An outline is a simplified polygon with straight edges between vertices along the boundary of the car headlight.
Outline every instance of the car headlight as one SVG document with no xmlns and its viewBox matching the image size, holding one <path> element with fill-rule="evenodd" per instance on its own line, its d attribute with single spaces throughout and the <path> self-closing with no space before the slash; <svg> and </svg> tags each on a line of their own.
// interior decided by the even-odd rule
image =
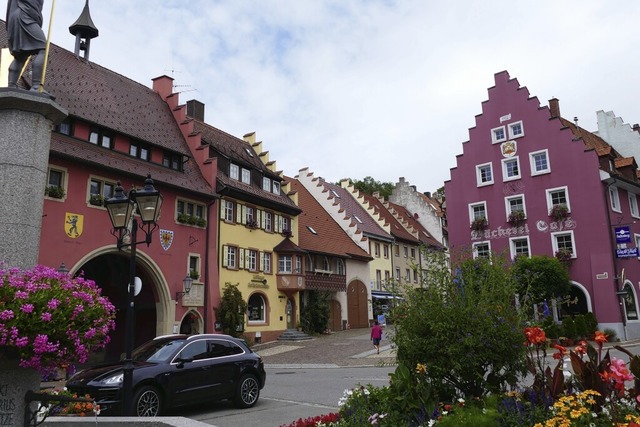
<svg viewBox="0 0 640 427">
<path fill-rule="evenodd" d="M 123 379 L 123 372 L 116 374 L 99 381 L 105 385 L 118 386 L 122 385 Z"/>
</svg>

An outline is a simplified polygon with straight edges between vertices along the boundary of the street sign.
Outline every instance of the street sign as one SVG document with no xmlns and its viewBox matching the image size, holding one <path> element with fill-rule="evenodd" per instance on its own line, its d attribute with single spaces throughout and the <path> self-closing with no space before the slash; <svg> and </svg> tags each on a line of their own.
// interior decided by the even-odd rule
<svg viewBox="0 0 640 427">
<path fill-rule="evenodd" d="M 639 256 L 638 249 L 636 246 L 635 248 L 631 248 L 617 249 L 616 253 L 616 257 L 619 258 L 628 258 L 637 257 Z"/>
<path fill-rule="evenodd" d="M 620 227 L 616 227 L 615 229 L 616 239 L 616 243 L 626 243 L 631 242 L 631 238 L 630 227 L 628 226 L 624 226 Z"/>
</svg>

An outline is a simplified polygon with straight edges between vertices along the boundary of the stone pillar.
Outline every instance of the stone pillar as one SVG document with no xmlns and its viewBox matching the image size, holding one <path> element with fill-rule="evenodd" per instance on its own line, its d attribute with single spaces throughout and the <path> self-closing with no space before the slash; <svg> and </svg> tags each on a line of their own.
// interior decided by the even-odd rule
<svg viewBox="0 0 640 427">
<path fill-rule="evenodd" d="M 27 369 L 18 367 L 18 359 L 10 360 L 5 359 L 0 353 L 0 426 L 19 427 L 24 427 L 25 406 L 26 408 L 25 396 L 28 391 L 36 392 L 40 392 L 40 373 L 34 369 Z M 37 404 L 31 404 L 31 411 L 37 410 Z"/>
<path fill-rule="evenodd" d="M 4 261 L 6 266 L 27 269 L 34 267 L 37 263 L 49 154 L 52 126 L 61 122 L 68 115 L 67 111 L 57 104 L 48 96 L 20 89 L 1 88 L 0 93 L 0 262 Z"/>
</svg>

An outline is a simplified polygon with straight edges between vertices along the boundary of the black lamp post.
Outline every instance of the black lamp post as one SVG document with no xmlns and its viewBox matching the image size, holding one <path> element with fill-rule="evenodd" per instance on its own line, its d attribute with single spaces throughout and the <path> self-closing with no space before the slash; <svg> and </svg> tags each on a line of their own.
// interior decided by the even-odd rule
<svg viewBox="0 0 640 427">
<path fill-rule="evenodd" d="M 180 299 L 185 295 L 189 294 L 192 288 L 193 282 L 193 280 L 189 273 L 188 273 L 184 279 L 183 280 L 183 291 L 181 292 L 176 292 L 176 297 L 175 299 L 177 304 Z"/>
<path fill-rule="evenodd" d="M 127 195 L 118 181 L 113 198 L 105 200 L 105 206 L 108 211 L 113 228 L 111 234 L 117 238 L 117 248 L 131 247 L 130 256 L 129 285 L 127 292 L 127 299 L 125 333 L 125 356 L 123 372 L 123 414 L 129 416 L 134 415 L 132 406 L 133 376 L 133 362 L 132 358 L 134 325 L 134 312 L 136 249 L 137 244 L 146 243 L 148 247 L 151 242 L 151 235 L 156 228 L 162 202 L 162 196 L 154 187 L 149 173 L 141 190 L 132 189 Z M 138 219 L 133 216 L 136 207 L 142 223 L 140 227 L 145 234 L 145 239 L 139 242 L 137 241 Z M 129 242 L 123 240 L 128 234 Z"/>
</svg>

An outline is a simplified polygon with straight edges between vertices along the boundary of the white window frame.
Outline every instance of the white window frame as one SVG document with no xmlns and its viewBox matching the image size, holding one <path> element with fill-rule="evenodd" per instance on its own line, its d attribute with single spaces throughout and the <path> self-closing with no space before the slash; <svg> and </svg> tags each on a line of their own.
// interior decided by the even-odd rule
<svg viewBox="0 0 640 427">
<path fill-rule="evenodd" d="M 395 277 L 396 281 L 400 281 L 401 277 L 401 271 L 399 267 L 396 267 L 395 272 Z"/>
<path fill-rule="evenodd" d="M 262 271 L 266 274 L 270 274 L 272 271 L 272 253 L 270 252 L 261 252 L 260 257 L 261 262 L 260 269 Z"/>
<path fill-rule="evenodd" d="M 494 144 L 502 142 L 507 141 L 507 132 L 505 126 L 502 126 L 491 129 L 491 134 L 492 144 Z M 503 136 L 502 138 L 498 138 L 497 133 L 501 131 Z"/>
<path fill-rule="evenodd" d="M 264 191 L 271 192 L 271 180 L 267 177 L 263 177 L 263 182 L 262 186 Z"/>
<path fill-rule="evenodd" d="M 264 211 L 264 213 L 262 217 L 264 222 L 263 229 L 268 232 L 272 232 L 273 230 L 273 216 L 272 212 L 268 211 Z"/>
<path fill-rule="evenodd" d="M 469 221 L 471 223 L 475 220 L 481 218 L 478 216 L 476 216 L 474 208 L 477 207 L 482 206 L 484 213 L 484 217 L 487 221 L 488 222 L 489 221 L 486 201 L 483 201 L 479 202 L 471 203 L 468 205 Z"/>
<path fill-rule="evenodd" d="M 621 213 L 621 206 L 618 187 L 613 186 L 609 186 L 609 194 L 611 210 L 614 212 Z"/>
<path fill-rule="evenodd" d="M 473 242 L 472 245 L 472 254 L 474 259 L 476 259 L 479 257 L 477 248 L 480 246 L 487 246 L 487 251 L 490 258 L 491 250 L 491 242 L 489 241 L 481 241 L 479 242 Z"/>
<path fill-rule="evenodd" d="M 525 134 L 523 123 L 522 120 L 507 124 L 508 129 L 508 133 L 509 139 L 514 139 L 523 137 Z M 515 134 L 514 132 L 514 128 L 519 125 L 521 130 L 520 134 Z"/>
<path fill-rule="evenodd" d="M 512 212 L 512 207 L 510 201 L 516 199 L 521 199 L 522 201 L 523 211 L 526 219 L 527 214 L 525 196 L 524 194 L 516 194 L 518 195 L 508 196 L 504 198 L 505 202 L 505 210 L 507 219 L 508 221 L 509 216 Z"/>
<path fill-rule="evenodd" d="M 245 184 L 250 184 L 251 182 L 251 173 L 250 169 L 242 168 L 241 171 L 241 182 Z"/>
<path fill-rule="evenodd" d="M 344 261 L 341 259 L 337 259 L 336 264 L 336 274 L 340 275 L 344 275 L 346 274 Z"/>
<path fill-rule="evenodd" d="M 516 241 L 526 241 L 527 247 L 527 253 L 528 251 L 527 257 L 531 257 L 531 247 L 530 243 L 529 236 L 516 236 L 518 237 L 513 237 L 509 238 L 509 244 L 511 259 L 515 259 L 517 255 L 522 255 L 517 253 L 516 252 Z"/>
<path fill-rule="evenodd" d="M 246 250 L 246 254 L 245 265 L 247 270 L 254 272 L 258 271 L 258 251 L 254 249 L 248 249 Z"/>
<path fill-rule="evenodd" d="M 199 254 L 195 253 L 189 253 L 188 260 L 188 270 L 191 275 L 191 271 L 195 271 L 199 275 L 198 280 L 194 279 L 194 281 L 201 281 L 202 279 L 201 268 L 201 258 Z"/>
<path fill-rule="evenodd" d="M 633 193 L 628 192 L 628 197 L 630 209 L 631 216 L 635 218 L 640 218 L 640 211 L 638 205 L 637 195 Z"/>
<path fill-rule="evenodd" d="M 634 233 L 634 240 L 636 247 L 640 248 L 640 234 L 638 234 Z M 639 257 L 636 259 L 640 260 L 640 254 L 639 252 Z"/>
<path fill-rule="evenodd" d="M 281 188 L 280 183 L 274 180 L 272 184 L 272 190 L 273 194 L 280 195 L 281 191 L 280 192 Z"/>
<path fill-rule="evenodd" d="M 488 163 L 487 163 L 476 165 L 476 172 L 477 186 L 479 187 L 484 186 L 491 185 L 494 183 L 495 177 L 493 172 L 492 163 L 490 162 Z M 491 175 L 491 179 L 486 181 L 482 181 L 482 172 L 484 168 L 485 168 L 488 167 Z"/>
<path fill-rule="evenodd" d="M 235 246 L 225 245 L 224 248 L 224 267 L 234 270 L 238 268 L 238 254 L 239 248 Z"/>
<path fill-rule="evenodd" d="M 64 196 L 59 199 L 48 196 L 46 196 L 48 199 L 56 201 L 62 201 L 66 200 L 67 194 L 68 173 L 67 169 L 62 167 L 54 166 L 49 165 L 47 171 L 47 187 L 52 186 L 50 182 L 51 182 L 51 171 L 55 172 L 60 173 L 60 179 L 61 183 L 60 188 L 64 189 Z"/>
<path fill-rule="evenodd" d="M 551 235 L 552 240 L 553 256 L 557 253 L 559 249 L 558 242 L 558 237 L 565 236 L 569 235 L 571 237 L 572 251 L 572 259 L 577 257 L 577 253 L 576 244 L 574 236 L 573 230 L 567 230 L 563 231 L 557 232 L 552 232 Z"/>
<path fill-rule="evenodd" d="M 529 153 L 530 164 L 531 172 L 531 176 L 534 176 L 551 173 L 551 168 L 549 154 L 548 149 L 543 149 L 545 150 L 541 150 Z M 536 161 L 535 156 L 540 154 L 544 154 L 548 168 L 544 169 L 538 170 L 536 166 Z"/>
<path fill-rule="evenodd" d="M 552 201 L 551 193 L 559 191 L 564 190 L 565 194 L 566 202 L 567 207 L 569 212 L 571 212 L 571 208 L 569 195 L 568 188 L 567 186 L 561 186 L 563 187 L 550 188 L 545 190 L 547 202 L 547 211 L 549 212 L 554 205 Z"/>
<path fill-rule="evenodd" d="M 283 274 L 292 274 L 293 272 L 293 256 L 289 254 L 282 254 L 278 256 L 278 273 Z"/>
<path fill-rule="evenodd" d="M 521 178 L 521 169 L 518 156 L 511 157 L 505 158 L 501 160 L 502 166 L 503 182 L 515 180 Z M 518 175 L 508 176 L 508 171 L 507 164 L 515 161 L 517 167 Z"/>
<path fill-rule="evenodd" d="M 240 179 L 240 167 L 237 165 L 233 163 L 231 163 L 230 166 L 230 170 L 229 175 L 231 179 L 238 180 Z"/>
</svg>

